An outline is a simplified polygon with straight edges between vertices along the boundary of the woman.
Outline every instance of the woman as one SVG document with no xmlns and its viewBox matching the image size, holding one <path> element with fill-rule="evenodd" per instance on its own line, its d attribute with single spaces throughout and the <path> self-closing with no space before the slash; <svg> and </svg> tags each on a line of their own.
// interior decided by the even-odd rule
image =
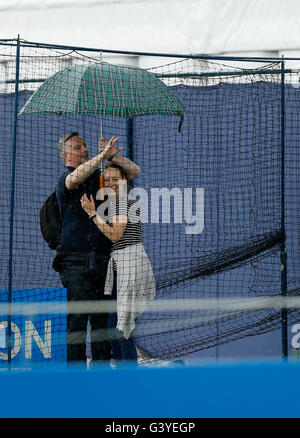
<svg viewBox="0 0 300 438">
<path fill-rule="evenodd" d="M 89 200 L 85 193 L 81 199 L 81 205 L 84 210 L 94 222 L 102 233 L 112 241 L 112 250 L 107 272 L 104 294 L 110 295 L 117 300 L 117 314 L 109 314 L 109 328 L 116 328 L 115 340 L 110 340 L 114 359 L 119 360 L 138 360 L 135 346 L 131 336 L 137 316 L 145 311 L 147 304 L 155 295 L 155 283 L 151 264 L 142 244 L 142 230 L 140 216 L 140 210 L 136 201 L 127 197 L 127 180 L 126 175 L 120 166 L 111 163 L 106 165 L 103 173 L 105 194 L 109 196 L 108 207 L 110 212 L 107 221 L 96 212 L 95 205 L 92 196 Z"/>
</svg>

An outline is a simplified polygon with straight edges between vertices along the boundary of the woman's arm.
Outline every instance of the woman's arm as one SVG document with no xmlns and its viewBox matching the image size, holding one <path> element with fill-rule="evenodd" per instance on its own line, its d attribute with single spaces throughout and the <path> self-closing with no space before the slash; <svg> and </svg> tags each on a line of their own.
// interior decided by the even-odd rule
<svg viewBox="0 0 300 438">
<path fill-rule="evenodd" d="M 129 159 L 125 157 L 117 155 L 117 152 L 114 152 L 108 157 L 113 163 L 121 167 L 122 167 L 126 174 L 128 180 L 131 180 L 139 176 L 141 170 L 139 166 Z M 103 137 L 100 137 L 98 143 L 98 152 L 101 153 L 104 149 L 107 144 L 107 140 Z"/>
<path fill-rule="evenodd" d="M 85 193 L 81 199 L 81 205 L 84 210 L 99 229 L 104 235 L 114 243 L 118 242 L 122 237 L 124 233 L 126 226 L 128 222 L 128 215 L 119 215 L 113 216 L 112 221 L 112 225 L 107 224 L 96 212 L 94 199 L 91 194 L 90 200 Z"/>
<path fill-rule="evenodd" d="M 126 226 L 128 222 L 128 217 L 123 215 L 114 216 L 112 220 L 112 226 L 106 223 L 99 215 L 95 214 L 95 215 L 92 219 L 93 221 L 102 233 L 114 243 L 118 242 L 122 237 L 124 233 Z"/>
<path fill-rule="evenodd" d="M 111 162 L 123 168 L 123 169 L 126 174 L 128 180 L 131 180 L 139 176 L 141 170 L 139 166 L 129 159 L 125 157 L 117 155 L 114 155 L 112 159 L 111 158 Z"/>
</svg>

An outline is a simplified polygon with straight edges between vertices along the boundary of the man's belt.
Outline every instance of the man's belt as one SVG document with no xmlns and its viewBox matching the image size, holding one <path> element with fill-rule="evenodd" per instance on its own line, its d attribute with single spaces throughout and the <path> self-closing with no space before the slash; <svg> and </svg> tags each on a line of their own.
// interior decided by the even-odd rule
<svg viewBox="0 0 300 438">
<path fill-rule="evenodd" d="M 80 266 L 84 267 L 85 272 L 95 273 L 103 273 L 104 267 L 106 267 L 109 260 L 109 256 L 100 253 L 96 251 L 84 252 L 64 252 L 61 248 L 57 250 L 52 266 L 55 271 L 60 272 L 64 267 L 71 266 Z"/>
</svg>

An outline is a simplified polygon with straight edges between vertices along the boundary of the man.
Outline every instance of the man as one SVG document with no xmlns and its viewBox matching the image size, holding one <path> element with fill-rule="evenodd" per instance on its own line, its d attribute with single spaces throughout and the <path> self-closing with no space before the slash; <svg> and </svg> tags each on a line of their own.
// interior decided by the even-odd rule
<svg viewBox="0 0 300 438">
<path fill-rule="evenodd" d="M 61 244 L 59 249 L 60 269 L 60 275 L 63 286 L 67 288 L 67 302 L 105 300 L 104 293 L 105 276 L 112 243 L 101 233 L 93 222 L 81 207 L 80 200 L 83 194 L 92 195 L 98 206 L 101 201 L 95 199 L 100 185 L 100 172 L 96 169 L 104 159 L 108 159 L 122 167 L 131 180 L 140 174 L 140 168 L 127 158 L 115 155 L 123 148 L 115 148 L 119 138 L 112 137 L 108 143 L 102 136 L 98 143 L 98 154 L 90 160 L 84 139 L 75 131 L 59 139 L 58 150 L 60 155 L 64 161 L 67 169 L 60 178 L 56 190 L 57 197 L 62 217 Z M 68 362 L 86 361 L 86 341 L 88 316 L 90 318 L 91 334 L 90 333 L 92 361 L 109 361 L 111 356 L 110 345 L 105 335 L 107 324 L 107 315 L 103 313 L 68 313 L 67 320 L 67 358 Z"/>
</svg>

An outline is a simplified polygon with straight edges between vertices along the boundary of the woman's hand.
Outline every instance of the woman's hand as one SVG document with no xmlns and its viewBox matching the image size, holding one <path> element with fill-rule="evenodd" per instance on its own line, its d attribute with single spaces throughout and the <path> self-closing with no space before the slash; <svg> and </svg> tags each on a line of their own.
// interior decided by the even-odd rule
<svg viewBox="0 0 300 438">
<path fill-rule="evenodd" d="M 96 214 L 95 203 L 93 198 L 91 194 L 90 196 L 90 200 L 87 196 L 86 193 L 81 197 L 80 203 L 81 201 L 81 206 L 86 213 L 90 216 L 94 214 Z"/>
</svg>

